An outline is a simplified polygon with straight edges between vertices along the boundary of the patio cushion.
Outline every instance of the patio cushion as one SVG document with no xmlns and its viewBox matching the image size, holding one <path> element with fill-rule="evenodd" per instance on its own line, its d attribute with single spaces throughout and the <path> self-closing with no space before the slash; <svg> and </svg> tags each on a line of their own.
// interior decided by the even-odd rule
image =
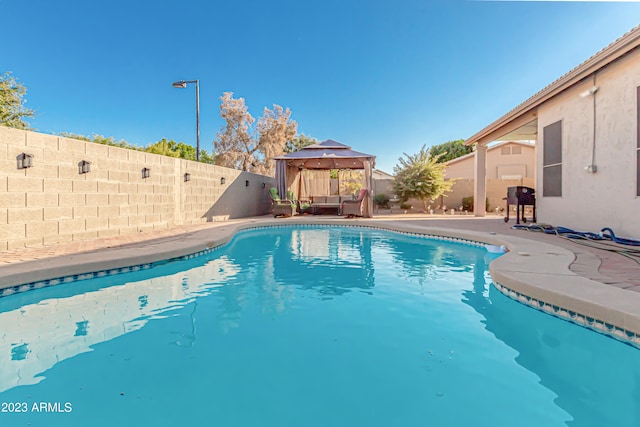
<svg viewBox="0 0 640 427">
<path fill-rule="evenodd" d="M 274 217 L 279 216 L 291 216 L 295 215 L 296 209 L 296 203 L 290 200 L 283 200 L 279 198 L 277 188 L 270 188 L 269 192 L 272 200 L 272 210 Z"/>
<path fill-rule="evenodd" d="M 340 196 L 327 196 L 326 199 L 326 203 L 336 204 L 336 205 L 340 204 Z"/>
</svg>

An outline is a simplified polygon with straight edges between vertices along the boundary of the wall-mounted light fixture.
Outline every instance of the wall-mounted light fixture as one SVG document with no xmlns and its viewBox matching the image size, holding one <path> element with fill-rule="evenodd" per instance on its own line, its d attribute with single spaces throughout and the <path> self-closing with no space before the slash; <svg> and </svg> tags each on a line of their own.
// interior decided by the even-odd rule
<svg viewBox="0 0 640 427">
<path fill-rule="evenodd" d="M 265 184 L 263 181 L 262 186 L 263 189 L 266 188 L 266 182 Z"/>
<path fill-rule="evenodd" d="M 150 169 L 145 167 L 145 168 L 142 169 L 142 178 L 145 179 L 150 177 Z"/>
<path fill-rule="evenodd" d="M 187 182 L 191 180 L 191 174 L 189 173 L 185 173 L 184 176 L 184 181 Z"/>
<path fill-rule="evenodd" d="M 579 97 L 584 98 L 594 94 L 599 90 L 599 88 L 598 86 L 594 86 L 589 89 L 584 91 L 579 94 Z"/>
<path fill-rule="evenodd" d="M 249 180 L 246 180 L 245 182 L 245 186 L 248 187 L 249 185 Z"/>
<path fill-rule="evenodd" d="M 89 161 L 83 160 L 78 163 L 78 168 L 79 174 L 85 174 L 91 171 L 91 162 Z"/>
<path fill-rule="evenodd" d="M 20 169 L 24 169 L 29 168 L 33 166 L 33 157 L 35 157 L 31 154 L 26 153 L 22 153 L 17 156 L 17 168 Z"/>
<path fill-rule="evenodd" d="M 227 182 L 226 181 L 225 177 L 221 177 L 220 180 L 221 185 L 223 185 Z"/>
</svg>

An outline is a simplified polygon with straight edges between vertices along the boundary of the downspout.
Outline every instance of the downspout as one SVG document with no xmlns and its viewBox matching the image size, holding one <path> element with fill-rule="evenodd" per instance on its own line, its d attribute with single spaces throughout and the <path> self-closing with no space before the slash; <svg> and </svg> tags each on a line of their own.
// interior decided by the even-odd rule
<svg viewBox="0 0 640 427">
<path fill-rule="evenodd" d="M 596 99 L 598 88 L 596 84 L 597 76 L 597 72 L 593 72 L 593 84 L 591 89 L 587 92 L 592 95 L 592 112 L 593 116 L 592 139 L 592 154 L 591 163 L 584 169 L 590 173 L 597 173 L 597 166 L 595 162 L 596 154 L 596 135 L 597 127 L 596 104 Z"/>
</svg>

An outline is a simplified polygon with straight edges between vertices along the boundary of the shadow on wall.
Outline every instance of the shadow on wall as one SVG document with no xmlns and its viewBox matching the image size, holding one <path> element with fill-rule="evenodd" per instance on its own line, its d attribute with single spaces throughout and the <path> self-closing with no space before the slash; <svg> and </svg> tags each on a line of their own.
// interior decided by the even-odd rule
<svg viewBox="0 0 640 427">
<path fill-rule="evenodd" d="M 225 189 L 213 205 L 207 210 L 203 216 L 209 222 L 252 216 L 267 215 L 271 210 L 271 200 L 269 196 L 269 188 L 276 186 L 274 177 L 268 177 L 248 172 L 241 172 L 238 177 L 229 179 L 225 182 Z"/>
</svg>

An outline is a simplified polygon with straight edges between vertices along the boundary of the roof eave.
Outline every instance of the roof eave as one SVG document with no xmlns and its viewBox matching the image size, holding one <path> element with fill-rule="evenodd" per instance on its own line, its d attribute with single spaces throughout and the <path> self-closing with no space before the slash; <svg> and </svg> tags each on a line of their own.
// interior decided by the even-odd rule
<svg viewBox="0 0 640 427">
<path fill-rule="evenodd" d="M 633 29 L 587 60 L 564 75 L 540 91 L 506 114 L 466 140 L 464 145 L 471 145 L 478 142 L 484 144 L 491 142 L 487 137 L 509 123 L 530 113 L 532 119 L 536 117 L 538 107 L 547 101 L 596 72 L 636 49 L 640 46 L 640 26 Z"/>
</svg>

